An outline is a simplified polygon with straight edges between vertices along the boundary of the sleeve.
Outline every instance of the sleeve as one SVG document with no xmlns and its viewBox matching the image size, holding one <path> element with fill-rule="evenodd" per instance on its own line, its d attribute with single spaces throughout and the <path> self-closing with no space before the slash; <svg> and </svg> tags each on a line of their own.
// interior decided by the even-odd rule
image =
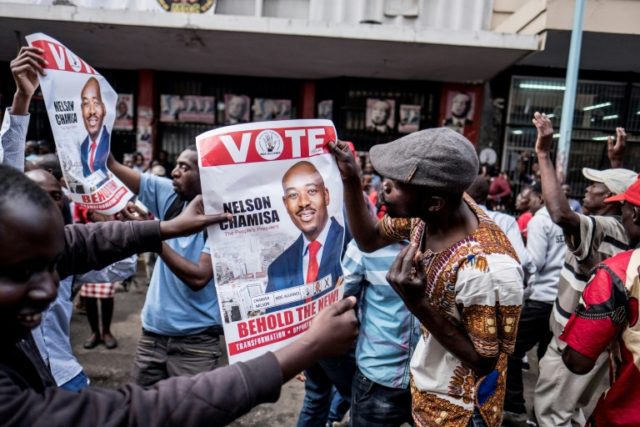
<svg viewBox="0 0 640 427">
<path fill-rule="evenodd" d="M 140 189 L 138 197 L 141 202 L 151 211 L 156 218 L 164 219 L 164 216 L 168 208 L 177 196 L 173 188 L 171 180 L 166 178 L 156 176 L 149 173 L 141 173 Z"/>
<path fill-rule="evenodd" d="M 402 241 L 410 239 L 412 220 L 409 218 L 393 218 L 387 215 L 385 215 L 378 223 L 378 227 L 382 235 L 392 240 Z"/>
<path fill-rule="evenodd" d="M 579 262 L 582 262 L 589 258 L 592 252 L 597 249 L 604 240 L 607 234 L 607 230 L 611 230 L 611 225 L 614 220 L 621 229 L 622 226 L 617 219 L 612 217 L 590 216 L 579 214 L 580 218 L 580 243 L 576 246 L 572 239 L 564 237 L 568 247 L 574 254 Z M 622 231 L 620 234 L 624 234 Z"/>
<path fill-rule="evenodd" d="M 456 285 L 456 305 L 461 308 L 461 318 L 463 325 L 473 344 L 475 349 L 483 357 L 497 357 L 501 351 L 509 354 L 513 353 L 522 301 L 523 289 L 523 276 L 521 267 L 510 257 L 502 254 L 503 259 L 496 261 L 497 266 L 492 267 L 490 271 L 484 271 L 487 261 L 477 254 L 472 263 L 467 262 L 460 268 Z"/>
<path fill-rule="evenodd" d="M 3 164 L 11 166 L 21 171 L 24 171 L 25 155 L 24 157 L 26 139 L 30 117 L 30 115 L 12 115 L 10 106 L 6 111 L 0 131 L 1 151 L 3 152 L 0 158 Z"/>
<path fill-rule="evenodd" d="M 4 420 L 3 425 L 96 425 L 125 425 L 181 427 L 204 426 L 224 426 L 260 403 L 274 402 L 278 399 L 282 382 L 282 371 L 276 358 L 271 352 L 252 360 L 220 368 L 191 377 L 173 377 L 158 383 L 150 389 L 131 384 L 115 390 L 88 388 L 77 394 L 53 387 L 41 394 L 31 390 L 23 390 L 15 384 L 9 375 L 0 372 L 0 419 Z"/>
<path fill-rule="evenodd" d="M 342 266 L 345 288 L 345 297 L 352 296 L 360 296 L 363 289 L 363 284 L 365 272 L 363 262 L 362 253 L 353 239 L 348 245 L 342 261 Z"/>
<path fill-rule="evenodd" d="M 75 284 L 88 283 L 110 283 L 127 279 L 135 274 L 137 270 L 138 255 L 133 255 L 120 261 L 116 262 L 101 270 L 88 272 L 76 278 Z"/>
<path fill-rule="evenodd" d="M 598 267 L 594 275 L 585 288 L 578 306 L 566 325 L 560 339 L 573 349 L 582 355 L 592 360 L 596 360 L 620 331 L 621 327 L 620 322 L 613 321 L 619 316 L 620 309 L 624 309 L 624 301 L 620 298 L 616 298 L 612 279 L 610 275 L 605 269 Z"/>
<path fill-rule="evenodd" d="M 534 216 L 529 222 L 528 227 L 527 244 L 526 249 L 537 271 L 541 271 L 545 265 L 548 248 L 548 232 L 545 228 L 544 222 L 541 216 Z"/>
<path fill-rule="evenodd" d="M 161 252 L 162 244 L 159 221 L 150 220 L 148 221 L 133 221 L 125 222 L 113 221 L 89 224 L 75 224 L 65 226 L 65 248 L 58 265 L 57 270 L 61 278 L 74 274 L 82 274 L 92 270 L 100 270 L 117 261 L 138 253 L 149 252 Z"/>
<path fill-rule="evenodd" d="M 208 240 L 203 247 L 202 252 L 202 253 L 211 255 L 211 249 L 209 245 Z"/>
</svg>

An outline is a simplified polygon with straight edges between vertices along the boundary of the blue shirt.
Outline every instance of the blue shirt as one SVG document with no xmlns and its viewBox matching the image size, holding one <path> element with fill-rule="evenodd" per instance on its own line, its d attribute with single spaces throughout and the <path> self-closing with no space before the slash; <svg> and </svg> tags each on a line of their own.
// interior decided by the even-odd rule
<svg viewBox="0 0 640 427">
<path fill-rule="evenodd" d="M 162 259 L 158 259 L 154 268 L 142 313 L 142 325 L 144 329 L 158 334 L 170 336 L 185 336 L 199 333 L 210 327 L 221 324 L 217 296 L 213 279 L 203 288 L 197 291 L 192 290 L 168 268 Z M 148 174 L 142 174 L 140 186 L 139 199 L 157 218 L 164 219 L 167 210 L 178 196 L 173 189 L 171 180 Z M 204 232 L 196 234 L 164 241 L 176 252 L 183 257 L 197 264 L 199 260 L 205 244 Z"/>
<path fill-rule="evenodd" d="M 360 330 L 356 350 L 356 362 L 359 369 L 367 378 L 377 383 L 388 387 L 406 389 L 409 385 L 411 356 L 420 336 L 419 323 L 406 307 L 404 303 L 385 278 L 390 267 L 403 246 L 398 242 L 371 253 L 361 252 L 353 239 L 348 245 L 342 261 L 345 287 L 345 295 L 353 295 L 360 296 L 359 301 Z"/>
</svg>

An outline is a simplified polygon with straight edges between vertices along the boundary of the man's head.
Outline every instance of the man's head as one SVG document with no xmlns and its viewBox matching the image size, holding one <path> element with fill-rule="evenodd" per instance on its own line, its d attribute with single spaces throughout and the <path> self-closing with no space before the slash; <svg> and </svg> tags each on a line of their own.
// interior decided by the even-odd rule
<svg viewBox="0 0 640 427">
<path fill-rule="evenodd" d="M 99 83 L 93 76 L 85 83 L 81 93 L 81 100 L 82 112 L 84 124 L 92 140 L 96 140 L 102 127 L 106 111 L 102 99 Z"/>
<path fill-rule="evenodd" d="M 391 112 L 391 106 L 388 101 L 382 100 L 376 100 L 373 104 L 371 111 L 371 121 L 374 125 L 379 126 L 385 125 L 390 116 Z"/>
<path fill-rule="evenodd" d="M 597 170 L 588 168 L 583 168 L 583 175 L 592 182 L 586 189 L 582 204 L 585 214 L 598 215 L 619 215 L 620 204 L 606 204 L 605 199 L 613 195 L 620 194 L 624 192 L 637 178 L 637 173 L 626 169 L 617 168 L 615 169 Z"/>
<path fill-rule="evenodd" d="M 25 148 L 25 156 L 36 155 L 38 154 L 39 150 L 37 141 L 33 140 L 28 140 L 30 141 L 26 141 Z"/>
<path fill-rule="evenodd" d="M 478 158 L 474 147 L 465 137 L 448 128 L 433 128 L 410 134 L 392 142 L 373 146 L 370 151 L 370 158 L 375 170 L 383 176 L 393 180 L 394 186 L 385 189 L 385 202 L 391 216 L 424 217 L 439 211 L 457 208 L 461 201 L 462 194 L 473 182 L 477 175 L 479 168 Z"/>
<path fill-rule="evenodd" d="M 177 158 L 176 165 L 171 174 L 174 190 L 184 201 L 190 201 L 201 193 L 201 184 L 200 180 L 196 145 L 188 146 Z"/>
<path fill-rule="evenodd" d="M 10 341 L 15 342 L 25 337 L 29 331 L 40 323 L 42 313 L 56 297 L 59 278 L 56 271 L 56 264 L 64 248 L 64 232 L 62 215 L 49 196 L 27 177 L 18 171 L 0 164 L 0 232 L 2 236 L 0 240 L 0 321 L 3 325 L 0 329 L 0 339 L 4 342 Z"/>
<path fill-rule="evenodd" d="M 515 203 L 515 207 L 518 212 L 523 213 L 529 211 L 529 199 L 531 190 L 531 186 L 525 186 L 520 192 L 517 196 Z"/>
<path fill-rule="evenodd" d="M 532 185 L 534 186 L 529 187 L 528 198 L 529 211 L 534 215 L 538 210 L 544 206 L 544 202 L 541 185 L 539 182 Z"/>
<path fill-rule="evenodd" d="M 53 153 L 50 153 L 39 156 L 32 161 L 33 165 L 32 169 L 42 169 L 50 173 L 59 181 L 61 181 L 63 177 L 63 174 L 59 159 L 57 155 Z"/>
<path fill-rule="evenodd" d="M 228 117 L 237 120 L 243 120 L 246 112 L 247 107 L 245 99 L 243 97 L 233 95 L 229 100 L 226 107 Z"/>
<path fill-rule="evenodd" d="M 283 176 L 282 183 L 284 195 L 283 202 L 291 219 L 298 229 L 300 229 L 307 239 L 311 241 L 315 240 L 324 228 L 329 218 L 327 206 L 330 202 L 329 192 L 326 188 L 322 177 L 314 165 L 307 161 L 301 161 L 292 166 Z"/>
<path fill-rule="evenodd" d="M 640 179 L 637 180 L 622 193 L 605 199 L 605 203 L 618 205 L 621 204 L 621 214 L 622 222 L 629 239 L 630 247 L 635 248 L 640 244 Z"/>
<path fill-rule="evenodd" d="M 37 140 L 38 148 L 38 154 L 43 155 L 49 154 L 54 152 L 53 144 L 50 141 L 46 140 L 39 140 L 38 142 Z"/>
<path fill-rule="evenodd" d="M 451 114 L 455 117 L 461 119 L 466 118 L 471 108 L 471 104 L 472 98 L 468 93 L 464 92 L 460 92 L 453 97 L 451 108 Z"/>
<path fill-rule="evenodd" d="M 63 213 L 65 202 L 64 195 L 62 191 L 62 188 L 58 180 L 50 173 L 42 169 L 36 169 L 25 173 L 25 175 L 39 186 L 43 191 L 47 193 L 58 208 L 62 214 Z"/>
<path fill-rule="evenodd" d="M 467 194 L 477 203 L 481 205 L 486 205 L 486 201 L 488 196 L 490 184 L 488 179 L 480 175 L 474 180 L 474 181 L 470 187 L 466 190 Z"/>
</svg>

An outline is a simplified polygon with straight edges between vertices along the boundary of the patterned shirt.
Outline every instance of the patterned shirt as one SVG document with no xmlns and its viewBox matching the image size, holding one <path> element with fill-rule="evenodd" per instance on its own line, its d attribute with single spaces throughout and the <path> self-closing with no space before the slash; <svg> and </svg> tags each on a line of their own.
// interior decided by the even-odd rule
<svg viewBox="0 0 640 427">
<path fill-rule="evenodd" d="M 550 328 L 556 338 L 560 336 L 569 318 L 575 309 L 593 268 L 606 259 L 628 249 L 627 237 L 619 217 L 613 216 L 592 216 L 580 215 L 580 243 L 577 247 L 572 239 L 566 236 L 565 241 L 568 249 L 560 275 L 558 287 L 558 294 L 550 320 Z M 557 340 L 561 351 L 564 347 L 564 342 Z"/>
<path fill-rule="evenodd" d="M 611 383 L 609 388 L 600 398 L 592 415 L 592 425 L 605 426 L 640 426 L 640 366 L 640 330 L 638 304 L 640 297 L 639 271 L 640 265 L 640 249 L 621 253 L 605 261 L 596 268 L 594 275 L 586 286 L 577 309 L 570 319 L 561 338 L 571 348 L 582 355 L 595 361 L 601 353 L 610 348 Z"/>
<path fill-rule="evenodd" d="M 417 427 L 432 426 L 465 427 L 477 407 L 488 427 L 496 427 L 501 424 L 505 391 L 507 356 L 513 352 L 523 294 L 523 273 L 517 256 L 505 234 L 466 194 L 464 200 L 478 218 L 479 226 L 474 232 L 444 251 L 435 253 L 428 250 L 423 253 L 421 262 L 425 272 L 426 294 L 429 302 L 457 327 L 464 328 L 478 353 L 484 357 L 497 357 L 496 368 L 485 377 L 479 377 L 444 347 L 423 326 L 422 335 L 411 362 L 413 414 Z M 426 223 L 419 219 L 396 219 L 385 216 L 380 224 L 383 235 L 398 240 L 408 239 L 420 246 Z"/>
</svg>

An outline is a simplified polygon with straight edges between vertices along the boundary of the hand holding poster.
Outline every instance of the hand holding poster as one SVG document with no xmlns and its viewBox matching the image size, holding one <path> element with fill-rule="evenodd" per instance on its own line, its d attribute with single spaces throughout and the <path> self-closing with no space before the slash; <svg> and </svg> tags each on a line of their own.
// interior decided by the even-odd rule
<svg viewBox="0 0 640 427">
<path fill-rule="evenodd" d="M 41 33 L 26 36 L 28 44 L 43 49 L 47 65 L 45 66 L 46 76 L 39 76 L 40 83 L 62 169 L 72 200 L 90 209 L 109 214 L 113 214 L 123 209 L 133 195 L 120 180 L 113 176 L 106 166 L 110 151 L 110 138 L 115 118 L 117 94 L 103 77 L 93 68 L 56 40 Z"/>
<path fill-rule="evenodd" d="M 203 196 L 207 213 L 224 211 L 234 214 L 232 219 L 209 228 L 209 244 L 230 362 L 243 361 L 284 346 L 308 329 L 310 321 L 320 310 L 342 298 L 342 274 L 340 262 L 344 236 L 342 183 L 337 165 L 328 148 L 328 141 L 336 141 L 336 133 L 331 120 L 294 120 L 234 125 L 210 131 L 196 137 Z"/>
</svg>

